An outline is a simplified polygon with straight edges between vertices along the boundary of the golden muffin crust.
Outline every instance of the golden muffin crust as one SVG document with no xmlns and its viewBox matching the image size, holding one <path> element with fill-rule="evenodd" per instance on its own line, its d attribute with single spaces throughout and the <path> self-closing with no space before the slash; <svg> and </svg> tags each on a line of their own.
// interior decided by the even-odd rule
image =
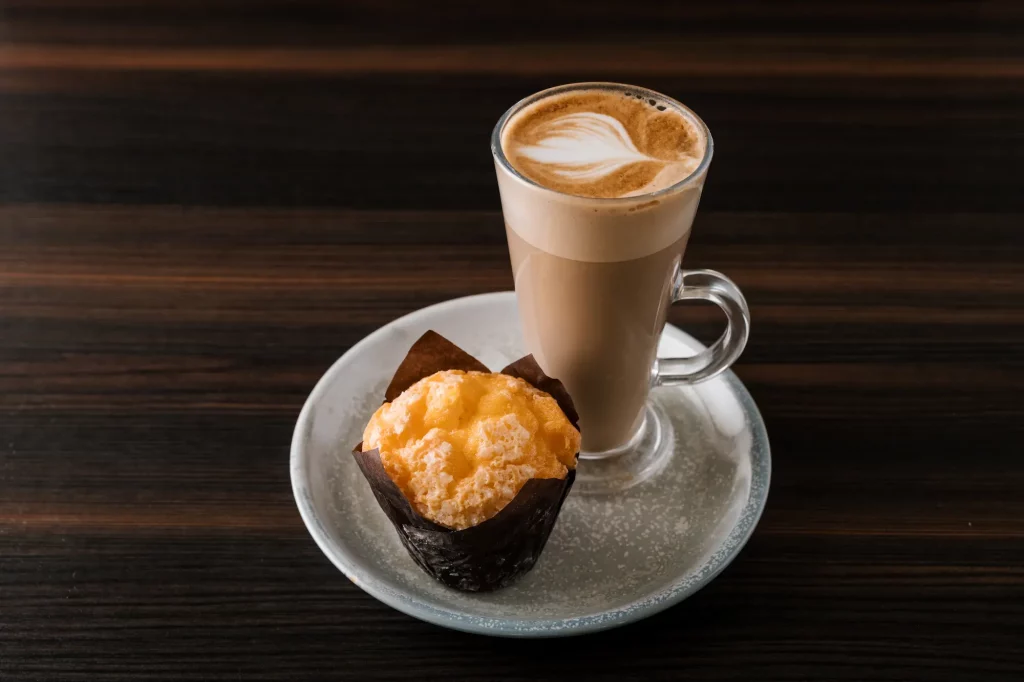
<svg viewBox="0 0 1024 682">
<path fill-rule="evenodd" d="M 397 399 L 378 408 L 363 433 L 363 451 L 379 449 L 383 467 L 420 515 L 449 528 L 462 529 L 474 526 L 500 512 L 530 478 L 563 478 L 574 465 L 581 437 L 553 398 L 523 380 L 502 374 L 448 370 L 426 377 L 404 391 Z"/>
</svg>

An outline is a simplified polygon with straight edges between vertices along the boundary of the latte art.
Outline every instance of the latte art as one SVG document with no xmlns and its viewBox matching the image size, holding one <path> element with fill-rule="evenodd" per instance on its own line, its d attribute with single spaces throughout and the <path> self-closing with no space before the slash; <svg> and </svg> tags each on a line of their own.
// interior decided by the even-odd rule
<svg viewBox="0 0 1024 682">
<path fill-rule="evenodd" d="M 585 112 L 560 117 L 543 126 L 542 137 L 535 145 L 519 147 L 518 154 L 534 161 L 552 166 L 552 172 L 569 179 L 583 181 L 597 178 L 617 171 L 626 165 L 640 161 L 658 161 L 638 151 L 622 123 L 611 116 L 592 112 Z"/>
<path fill-rule="evenodd" d="M 594 90 L 577 91 L 547 98 L 525 108 L 509 121 L 502 133 L 502 148 L 513 167 L 522 175 L 547 188 L 568 194 L 596 197 L 620 197 L 647 194 L 673 185 L 690 175 L 699 164 L 704 152 L 703 137 L 677 108 L 617 91 Z"/>
</svg>

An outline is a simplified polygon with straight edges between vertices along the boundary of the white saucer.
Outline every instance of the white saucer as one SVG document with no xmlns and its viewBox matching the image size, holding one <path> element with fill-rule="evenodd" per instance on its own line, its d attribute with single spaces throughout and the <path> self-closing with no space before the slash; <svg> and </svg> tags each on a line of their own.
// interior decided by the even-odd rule
<svg viewBox="0 0 1024 682">
<path fill-rule="evenodd" d="M 349 453 L 369 418 L 381 402 L 386 384 L 414 341 L 430 328 L 444 335 L 496 371 L 524 354 L 513 292 L 458 298 L 423 309 L 384 326 L 347 351 L 318 382 L 299 416 L 291 447 L 291 477 L 298 508 L 313 538 L 331 561 L 359 587 L 388 605 L 422 620 L 459 630 L 501 636 L 560 636 L 602 630 L 641 619 L 679 602 L 712 580 L 738 553 L 755 528 L 766 501 L 771 469 L 768 440 L 762 419 L 748 392 L 731 371 L 695 387 L 655 389 L 655 399 L 670 417 L 676 432 L 676 451 L 663 473 L 620 494 L 608 497 L 570 494 L 541 558 L 533 570 L 510 588 L 482 594 L 461 593 L 437 583 L 413 564 Z M 697 353 L 701 344 L 669 324 L 660 342 L 659 356 Z"/>
</svg>

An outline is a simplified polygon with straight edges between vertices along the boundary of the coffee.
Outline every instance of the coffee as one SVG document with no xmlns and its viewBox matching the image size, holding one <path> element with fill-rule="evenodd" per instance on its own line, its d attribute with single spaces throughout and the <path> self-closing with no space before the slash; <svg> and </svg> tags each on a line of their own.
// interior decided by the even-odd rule
<svg viewBox="0 0 1024 682">
<path fill-rule="evenodd" d="M 539 97 L 510 114 L 500 131 L 500 151 L 509 165 L 502 164 L 496 153 L 496 167 L 521 319 L 527 347 L 547 373 L 564 381 L 579 411 L 584 451 L 608 451 L 626 444 L 636 431 L 650 386 L 652 365 L 664 322 L 673 278 L 685 248 L 706 171 L 705 154 L 709 141 L 702 123 L 677 104 L 652 93 L 621 86 L 568 86 Z"/>
</svg>

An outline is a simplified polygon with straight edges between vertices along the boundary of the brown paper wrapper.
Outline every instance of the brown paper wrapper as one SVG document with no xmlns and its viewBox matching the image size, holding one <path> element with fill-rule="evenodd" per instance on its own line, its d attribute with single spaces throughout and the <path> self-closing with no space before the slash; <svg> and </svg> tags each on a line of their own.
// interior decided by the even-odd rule
<svg viewBox="0 0 1024 682">
<path fill-rule="evenodd" d="M 447 586 L 466 591 L 487 591 L 507 586 L 531 569 L 539 557 L 554 525 L 563 502 L 575 479 L 575 469 L 570 470 L 564 479 L 530 479 L 507 505 L 493 517 L 475 526 L 462 530 L 448 529 L 420 515 L 384 470 L 378 449 L 362 452 L 361 443 L 353 449 L 353 455 L 381 507 L 393 524 L 408 552 L 421 568 Z M 428 331 L 414 344 L 397 370 L 385 394 L 385 402 L 391 402 L 410 386 L 435 372 L 454 369 L 487 372 L 486 366 L 436 332 Z M 578 416 L 567 392 L 559 381 L 545 375 L 531 354 L 503 368 L 502 373 L 523 379 L 535 387 L 552 395 L 573 425 L 578 429 Z"/>
</svg>

